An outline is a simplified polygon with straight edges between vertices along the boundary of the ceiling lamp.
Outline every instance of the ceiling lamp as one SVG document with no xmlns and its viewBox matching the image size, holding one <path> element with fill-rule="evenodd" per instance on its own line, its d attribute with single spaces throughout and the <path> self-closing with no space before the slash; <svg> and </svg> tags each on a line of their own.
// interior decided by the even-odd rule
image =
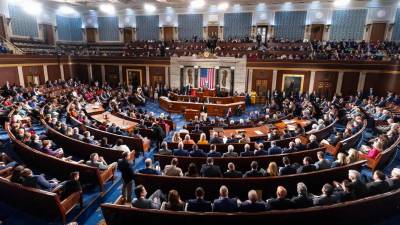
<svg viewBox="0 0 400 225">
<path fill-rule="evenodd" d="M 191 8 L 198 9 L 203 8 L 205 5 L 205 0 L 193 0 L 192 2 L 191 0 L 190 6 Z"/>
<path fill-rule="evenodd" d="M 62 5 L 64 6 L 60 6 L 57 11 L 58 14 L 65 15 L 71 15 L 79 13 L 74 9 L 68 6 Z"/>
<path fill-rule="evenodd" d="M 99 8 L 101 12 L 108 14 L 115 14 L 116 10 L 115 8 L 112 4 L 106 3 L 105 4 L 101 4 Z"/>
<path fill-rule="evenodd" d="M 223 2 L 219 4 L 218 3 L 217 9 L 220 11 L 226 11 L 229 7 L 229 3 L 227 2 Z"/>
<path fill-rule="evenodd" d="M 155 11 L 156 11 L 156 7 L 152 4 L 146 3 L 144 5 L 144 10 L 147 12 L 151 13 Z"/>
<path fill-rule="evenodd" d="M 29 0 L 20 0 L 22 1 L 17 1 L 17 4 L 19 4 L 27 14 L 34 15 L 40 15 L 42 13 L 43 7 L 42 9 L 42 4 L 38 2 Z"/>
<path fill-rule="evenodd" d="M 333 3 L 334 6 L 337 7 L 345 6 L 349 4 L 350 2 L 350 0 L 335 0 Z"/>
</svg>

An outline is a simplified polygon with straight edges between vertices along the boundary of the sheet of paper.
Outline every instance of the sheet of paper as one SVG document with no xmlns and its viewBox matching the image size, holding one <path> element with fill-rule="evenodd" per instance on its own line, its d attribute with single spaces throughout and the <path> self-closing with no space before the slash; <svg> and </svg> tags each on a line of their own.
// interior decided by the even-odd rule
<svg viewBox="0 0 400 225">
<path fill-rule="evenodd" d="M 262 132 L 258 130 L 253 131 L 258 135 L 263 135 L 263 132 Z"/>
</svg>

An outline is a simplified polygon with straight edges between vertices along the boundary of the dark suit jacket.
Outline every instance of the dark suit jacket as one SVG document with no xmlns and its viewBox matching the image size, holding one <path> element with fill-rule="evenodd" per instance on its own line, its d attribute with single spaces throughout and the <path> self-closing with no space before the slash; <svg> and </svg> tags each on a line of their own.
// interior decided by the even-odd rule
<svg viewBox="0 0 400 225">
<path fill-rule="evenodd" d="M 125 159 L 121 159 L 119 160 L 118 161 L 118 170 L 122 171 L 121 172 L 124 183 L 126 183 L 126 184 L 132 181 L 134 176 L 133 165 L 133 163 Z"/>
<path fill-rule="evenodd" d="M 150 168 L 144 168 L 140 170 L 137 172 L 143 174 L 156 175 L 160 175 L 160 172 L 154 169 Z"/>
<path fill-rule="evenodd" d="M 366 196 L 368 191 L 366 184 L 359 180 L 358 180 L 354 182 L 351 182 L 350 188 L 352 191 L 354 197 L 357 198 L 361 198 Z"/>
<path fill-rule="evenodd" d="M 317 170 L 315 166 L 316 165 L 311 164 L 309 165 L 304 165 L 298 168 L 297 173 L 301 173 L 312 172 Z"/>
<path fill-rule="evenodd" d="M 304 208 L 313 206 L 313 201 L 310 197 L 302 195 L 298 195 L 298 196 L 292 198 L 291 200 L 293 203 L 293 207 L 296 208 Z"/>
<path fill-rule="evenodd" d="M 278 146 L 273 146 L 275 147 L 270 147 L 268 150 L 268 155 L 275 155 L 280 154 L 282 153 L 282 149 Z"/>
<path fill-rule="evenodd" d="M 302 144 L 296 144 L 295 147 L 297 150 L 298 151 L 302 151 L 306 149 L 306 146 Z"/>
<path fill-rule="evenodd" d="M 318 142 L 314 141 L 315 142 L 311 142 L 307 144 L 307 149 L 312 149 L 319 148 L 319 146 Z"/>
<path fill-rule="evenodd" d="M 232 198 L 222 198 L 214 200 L 213 209 L 214 212 L 237 212 L 238 210 L 237 200 Z"/>
<path fill-rule="evenodd" d="M 200 174 L 204 177 L 221 177 L 222 175 L 220 167 L 216 165 L 211 165 L 203 164 L 201 170 L 200 169 Z"/>
<path fill-rule="evenodd" d="M 335 204 L 338 200 L 336 196 L 332 195 L 330 196 L 322 195 L 322 196 L 314 198 L 314 205 L 319 206 L 326 205 L 330 205 Z"/>
<path fill-rule="evenodd" d="M 247 171 L 243 176 L 244 177 L 262 177 L 263 175 L 263 173 L 258 170 L 249 170 L 251 171 Z"/>
<path fill-rule="evenodd" d="M 228 178 L 240 178 L 244 175 L 241 174 L 243 173 L 239 171 L 234 170 L 236 171 L 228 171 L 223 174 L 223 177 Z"/>
<path fill-rule="evenodd" d="M 389 184 L 385 181 L 374 181 L 367 184 L 368 194 L 371 195 L 375 195 L 383 193 L 388 191 L 389 189 Z"/>
<path fill-rule="evenodd" d="M 222 139 L 218 137 L 213 137 L 215 138 L 210 139 L 209 143 L 212 144 L 222 144 L 223 142 L 223 140 Z"/>
<path fill-rule="evenodd" d="M 254 154 L 256 156 L 268 155 L 268 152 L 266 150 L 262 149 L 262 150 L 255 151 Z"/>
<path fill-rule="evenodd" d="M 176 156 L 189 156 L 189 152 L 186 150 L 176 149 L 173 151 L 173 155 Z"/>
<path fill-rule="evenodd" d="M 267 201 L 269 208 L 269 209 L 274 210 L 282 210 L 289 209 L 293 208 L 293 204 L 290 200 L 285 198 L 286 199 L 273 198 L 275 199 L 270 199 Z"/>
<path fill-rule="evenodd" d="M 253 203 L 248 200 L 240 204 L 239 211 L 244 212 L 259 212 L 266 211 L 266 203 L 262 201 Z"/>
<path fill-rule="evenodd" d="M 211 202 L 207 201 L 203 199 L 198 198 L 196 199 L 192 199 L 188 200 L 187 205 L 187 211 L 196 212 L 211 212 L 212 210 Z"/>
<path fill-rule="evenodd" d="M 199 150 L 193 150 L 188 154 L 192 157 L 205 157 L 208 155 L 201 149 L 197 149 Z"/>
<path fill-rule="evenodd" d="M 296 169 L 289 165 L 290 166 L 281 167 L 279 170 L 279 176 L 286 175 L 296 174 L 297 170 L 296 172 Z"/>
<path fill-rule="evenodd" d="M 213 152 L 209 152 L 207 155 L 207 157 L 221 157 L 222 155 L 220 152 L 214 151 Z"/>
<path fill-rule="evenodd" d="M 241 152 L 240 155 L 242 157 L 247 157 L 254 156 L 254 151 L 243 151 L 245 152 Z"/>
</svg>

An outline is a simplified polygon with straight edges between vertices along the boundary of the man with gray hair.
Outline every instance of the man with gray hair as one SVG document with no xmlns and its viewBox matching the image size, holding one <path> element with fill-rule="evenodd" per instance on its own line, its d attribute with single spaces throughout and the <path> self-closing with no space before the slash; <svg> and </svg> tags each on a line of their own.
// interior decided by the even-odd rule
<svg viewBox="0 0 400 225">
<path fill-rule="evenodd" d="M 239 208 L 239 211 L 244 212 L 259 212 L 266 211 L 266 204 L 263 200 L 259 201 L 258 198 L 257 192 L 254 190 L 250 190 L 248 193 L 248 200 L 247 200 L 244 202 L 242 202 Z"/>
<path fill-rule="evenodd" d="M 218 199 L 214 200 L 213 207 L 213 211 L 216 212 L 237 212 L 238 210 L 237 200 L 233 198 L 229 198 L 229 191 L 227 187 L 223 185 L 224 186 L 221 186 L 219 191 L 220 195 L 220 196 Z"/>
<path fill-rule="evenodd" d="M 228 145 L 228 151 L 225 153 L 224 153 L 222 157 L 238 157 L 238 153 L 236 152 L 234 152 L 234 146 L 232 145 Z"/>
<path fill-rule="evenodd" d="M 362 182 L 361 175 L 358 171 L 354 170 L 349 170 L 348 173 L 348 177 L 351 182 L 349 186 L 349 188 L 351 191 L 351 195 L 354 196 L 355 199 L 361 198 L 366 196 L 368 192 L 366 184 L 365 184 L 363 180 Z M 341 183 L 335 181 L 334 184 L 337 188 L 346 189 L 343 187 L 341 187 Z"/>
<path fill-rule="evenodd" d="M 299 182 L 297 185 L 297 191 L 298 195 L 292 198 L 291 201 L 293 202 L 294 206 L 294 208 L 305 208 L 313 206 L 313 201 L 308 192 L 307 187 L 303 182 Z"/>
<path fill-rule="evenodd" d="M 254 156 L 254 152 L 252 151 L 250 151 L 250 146 L 249 144 L 245 144 L 244 149 L 244 151 L 240 153 L 240 156 L 243 157 L 249 157 Z"/>
</svg>

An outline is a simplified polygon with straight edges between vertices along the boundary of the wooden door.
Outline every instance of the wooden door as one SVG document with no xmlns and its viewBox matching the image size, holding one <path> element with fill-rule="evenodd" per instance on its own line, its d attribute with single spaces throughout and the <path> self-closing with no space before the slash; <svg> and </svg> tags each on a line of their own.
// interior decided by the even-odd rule
<svg viewBox="0 0 400 225">
<path fill-rule="evenodd" d="M 133 29 L 131 28 L 124 28 L 123 32 L 124 42 L 125 43 L 130 43 L 133 39 Z"/>
<path fill-rule="evenodd" d="M 208 38 L 212 38 L 210 37 L 217 36 L 218 38 L 218 26 L 208 26 Z"/>
<path fill-rule="evenodd" d="M 384 41 L 386 28 L 386 23 L 373 23 L 371 27 L 372 30 L 371 31 L 370 42 Z"/>
<path fill-rule="evenodd" d="M 96 30 L 97 32 L 96 28 L 86 28 L 86 35 L 87 43 L 96 43 Z"/>
<path fill-rule="evenodd" d="M 166 27 L 162 28 L 164 29 L 164 41 L 168 41 L 167 42 L 174 40 L 174 28 L 172 27 Z"/>
<path fill-rule="evenodd" d="M 316 93 L 320 98 L 324 98 L 331 99 L 333 96 L 334 91 L 333 88 L 333 82 L 329 81 L 320 81 L 319 83 L 318 81 Z"/>
<path fill-rule="evenodd" d="M 132 90 L 136 90 L 136 88 L 142 85 L 141 72 L 138 70 L 127 70 L 125 80 L 124 78 L 124 83 L 127 85 L 133 85 L 131 86 L 135 89 Z"/>
<path fill-rule="evenodd" d="M 311 30 L 310 41 L 314 41 L 314 40 L 318 41 L 322 41 L 323 36 L 324 26 L 323 24 L 312 24 L 311 26 Z"/>
<path fill-rule="evenodd" d="M 46 44 L 53 45 L 55 44 L 54 35 L 54 30 L 52 25 L 47 24 L 43 24 L 44 37 L 44 41 Z"/>
</svg>

